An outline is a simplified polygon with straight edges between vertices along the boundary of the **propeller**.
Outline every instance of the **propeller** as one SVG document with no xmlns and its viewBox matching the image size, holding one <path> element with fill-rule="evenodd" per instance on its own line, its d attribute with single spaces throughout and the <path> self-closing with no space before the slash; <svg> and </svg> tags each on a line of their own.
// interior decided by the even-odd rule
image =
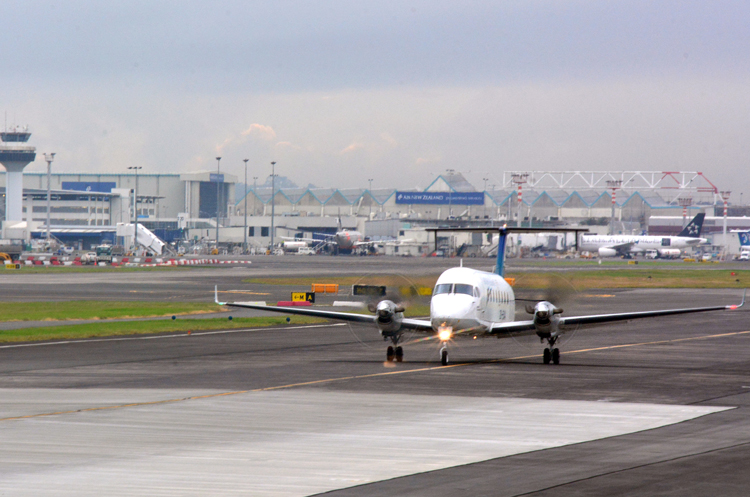
<svg viewBox="0 0 750 497">
<path fill-rule="evenodd" d="M 515 300 L 519 304 L 523 304 L 523 310 L 543 327 L 554 315 L 563 313 L 563 309 L 571 305 L 576 308 L 577 295 L 578 291 L 566 277 L 564 273 L 560 274 L 552 273 L 526 273 L 516 279 L 514 290 L 516 296 Z M 539 338 L 533 335 L 525 336 L 514 337 L 514 341 L 524 348 L 534 350 L 539 350 Z M 574 335 L 578 327 L 567 328 L 563 337 L 558 343 L 562 344 L 568 342 Z M 517 315 L 515 319 L 524 319 Z"/>
<path fill-rule="evenodd" d="M 554 310 L 556 314 L 563 312 L 563 306 L 571 302 L 574 298 L 577 291 L 569 281 L 559 276 L 550 276 L 535 278 L 534 285 L 535 288 L 523 292 L 529 298 L 516 298 L 516 301 L 528 302 L 532 302 L 536 303 L 546 301 L 551 303 L 559 309 Z M 529 314 L 535 314 L 536 305 L 532 304 L 525 304 L 525 311 Z"/>
</svg>

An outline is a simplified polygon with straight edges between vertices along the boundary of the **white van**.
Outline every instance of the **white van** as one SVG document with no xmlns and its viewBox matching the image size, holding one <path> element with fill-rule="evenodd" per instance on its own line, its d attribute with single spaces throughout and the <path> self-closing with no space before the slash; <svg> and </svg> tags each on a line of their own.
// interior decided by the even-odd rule
<svg viewBox="0 0 750 497">
<path fill-rule="evenodd" d="M 309 247 L 300 247 L 297 252 L 297 255 L 313 255 L 315 254 L 315 250 L 313 248 Z"/>
<path fill-rule="evenodd" d="M 741 251 L 739 258 L 740 261 L 750 261 L 750 251 L 742 250 L 744 251 Z"/>
</svg>

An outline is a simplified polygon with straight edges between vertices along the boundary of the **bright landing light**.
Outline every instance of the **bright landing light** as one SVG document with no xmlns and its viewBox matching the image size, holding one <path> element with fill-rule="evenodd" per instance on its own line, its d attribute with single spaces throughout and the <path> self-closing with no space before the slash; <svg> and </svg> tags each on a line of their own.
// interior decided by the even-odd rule
<svg viewBox="0 0 750 497">
<path fill-rule="evenodd" d="M 438 336 L 441 341 L 446 341 L 450 339 L 452 335 L 452 327 L 448 326 L 440 326 L 438 329 Z"/>
</svg>

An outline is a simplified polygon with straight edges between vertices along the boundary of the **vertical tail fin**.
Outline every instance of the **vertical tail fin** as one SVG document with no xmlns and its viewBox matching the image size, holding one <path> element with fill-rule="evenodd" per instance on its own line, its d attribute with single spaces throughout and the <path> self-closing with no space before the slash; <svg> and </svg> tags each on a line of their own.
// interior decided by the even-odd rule
<svg viewBox="0 0 750 497">
<path fill-rule="evenodd" d="M 678 236 L 685 237 L 699 238 L 702 230 L 703 222 L 705 217 L 705 213 L 699 213 L 692 219 L 684 229 L 680 232 Z"/>
<path fill-rule="evenodd" d="M 506 248 L 507 231 L 504 229 L 499 230 L 499 234 L 497 250 L 497 259 L 496 264 L 495 273 L 504 278 L 504 264 Z"/>
<path fill-rule="evenodd" d="M 738 232 L 739 242 L 740 240 L 740 246 L 745 247 L 750 246 L 750 231 L 746 232 Z"/>
</svg>

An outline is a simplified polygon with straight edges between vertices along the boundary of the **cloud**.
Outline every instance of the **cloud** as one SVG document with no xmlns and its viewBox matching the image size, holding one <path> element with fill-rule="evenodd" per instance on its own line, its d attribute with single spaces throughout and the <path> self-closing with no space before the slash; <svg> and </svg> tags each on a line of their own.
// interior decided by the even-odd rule
<svg viewBox="0 0 750 497">
<path fill-rule="evenodd" d="M 276 133 L 271 126 L 268 126 L 256 123 L 254 123 L 240 134 L 244 137 L 249 136 L 257 137 L 265 141 L 270 141 L 276 139 L 277 137 Z"/>
<path fill-rule="evenodd" d="M 364 144 L 356 142 L 354 142 L 340 151 L 339 154 L 342 155 L 346 155 L 356 151 L 365 148 Z"/>
<path fill-rule="evenodd" d="M 438 163 L 442 161 L 442 157 L 438 156 L 433 156 L 431 157 L 421 157 L 417 158 L 415 162 L 417 165 L 426 164 L 431 164 Z"/>
<path fill-rule="evenodd" d="M 274 140 L 277 136 L 272 127 L 256 123 L 253 123 L 238 135 L 232 135 L 224 140 L 222 143 L 216 146 L 216 152 L 221 153 L 230 146 L 239 145 L 245 142 L 250 137 L 257 138 L 266 142 Z M 285 144 L 289 142 L 281 142 Z"/>
<path fill-rule="evenodd" d="M 384 142 L 385 141 L 389 146 L 396 148 L 399 144 L 399 142 L 392 136 L 388 133 L 383 131 L 380 135 L 380 136 Z"/>
</svg>

